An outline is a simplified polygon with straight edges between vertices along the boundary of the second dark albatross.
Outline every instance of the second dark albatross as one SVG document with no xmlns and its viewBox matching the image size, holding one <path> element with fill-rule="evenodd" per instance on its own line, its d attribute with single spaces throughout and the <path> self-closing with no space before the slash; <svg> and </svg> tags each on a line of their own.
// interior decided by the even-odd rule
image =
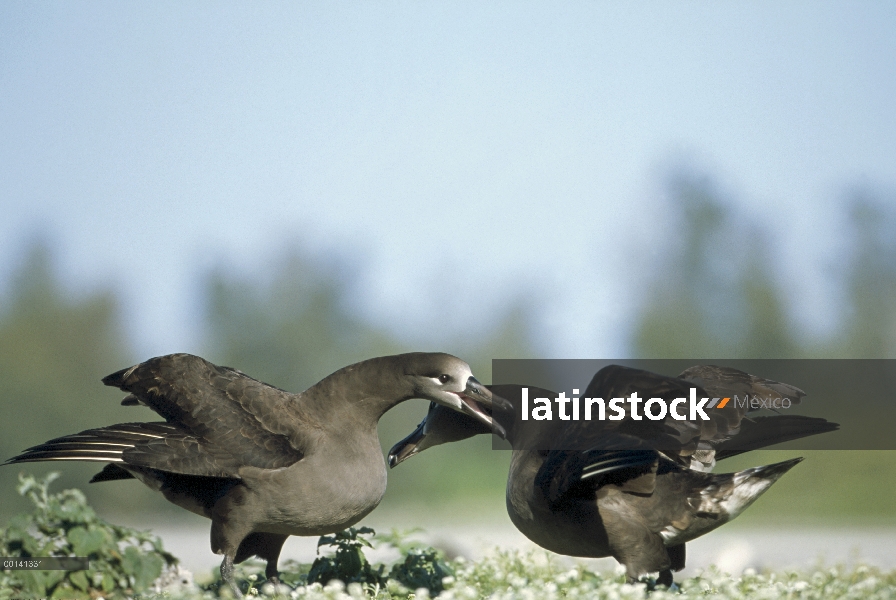
<svg viewBox="0 0 896 600">
<path fill-rule="evenodd" d="M 565 555 L 594 558 L 612 556 L 625 566 L 629 582 L 659 572 L 658 584 L 673 585 L 673 572 L 685 567 L 685 543 L 705 534 L 736 517 L 802 458 L 720 475 L 705 472 L 718 460 L 777 443 L 837 429 L 838 425 L 820 418 L 792 415 L 748 418 L 746 408 L 730 401 L 723 409 L 710 411 L 710 421 L 635 420 L 630 417 L 616 421 L 522 420 L 513 412 L 499 410 L 495 415 L 513 449 L 506 491 L 506 506 L 512 522 L 528 538 L 545 549 Z M 635 392 L 645 399 L 656 397 L 669 401 L 686 396 L 693 386 L 700 396 L 786 395 L 796 404 L 805 393 L 790 385 L 756 377 L 734 369 L 710 366 L 692 367 L 675 378 L 614 365 L 597 372 L 582 398 L 624 398 Z M 491 431 L 485 424 L 432 404 L 428 415 L 413 433 L 393 447 L 388 458 L 392 467 L 425 449 Z M 509 399 L 519 399 L 523 385 L 489 386 L 496 395 Z M 556 398 L 555 392 L 529 387 L 530 398 Z"/>
<path fill-rule="evenodd" d="M 288 535 L 315 536 L 331 533 L 355 524 L 376 507 L 385 493 L 387 475 L 376 427 L 382 414 L 404 400 L 421 398 L 464 413 L 485 424 L 492 423 L 486 411 L 493 395 L 473 377 L 470 367 L 463 360 L 444 353 L 411 353 L 370 359 L 338 370 L 301 394 L 290 393 L 254 379 L 234 369 L 217 366 L 195 355 L 177 354 L 158 357 L 107 376 L 103 382 L 129 393 L 121 404 L 147 406 L 164 418 L 164 422 L 118 424 L 61 437 L 30 448 L 5 464 L 35 461 L 92 461 L 109 463 L 90 482 L 136 478 L 173 503 L 212 520 L 211 549 L 222 556 L 221 576 L 239 596 L 233 577 L 233 565 L 255 555 L 267 561 L 266 576 L 276 582 L 278 556 Z"/>
</svg>

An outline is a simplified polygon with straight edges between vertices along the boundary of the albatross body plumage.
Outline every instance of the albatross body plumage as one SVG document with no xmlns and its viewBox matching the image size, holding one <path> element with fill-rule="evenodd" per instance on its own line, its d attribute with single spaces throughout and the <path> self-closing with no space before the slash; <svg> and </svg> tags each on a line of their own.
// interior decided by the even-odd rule
<svg viewBox="0 0 896 600">
<path fill-rule="evenodd" d="M 708 473 L 717 460 L 776 443 L 837 429 L 838 425 L 822 419 L 789 415 L 747 418 L 746 409 L 730 402 L 725 408 L 712 411 L 711 421 L 648 420 L 627 418 L 616 421 L 519 420 L 515 411 L 495 410 L 494 420 L 501 424 L 513 449 L 506 491 L 506 506 L 512 522 L 531 541 L 555 553 L 581 557 L 614 557 L 625 566 L 630 582 L 650 573 L 659 573 L 658 583 L 672 585 L 672 573 L 685 567 L 685 543 L 705 534 L 738 516 L 801 458 L 727 474 Z M 769 389 L 789 395 L 795 403 L 806 394 L 797 388 L 727 368 L 704 366 L 690 368 L 676 378 L 613 365 L 600 370 L 581 396 L 591 398 L 624 398 L 635 392 L 644 398 L 672 399 L 687 396 L 690 387 L 697 387 L 700 396 L 752 395 Z M 427 416 L 414 432 L 393 447 L 388 458 L 391 467 L 432 446 L 491 432 L 486 425 L 432 404 Z M 519 399 L 523 385 L 489 386 L 496 396 Z M 528 386 L 531 398 L 556 398 L 553 392 Z"/>
<path fill-rule="evenodd" d="M 92 482 L 136 478 L 178 506 L 211 519 L 211 548 L 224 556 L 221 569 L 223 579 L 239 594 L 232 577 L 233 564 L 255 555 L 267 561 L 267 578 L 277 579 L 277 559 L 288 535 L 314 536 L 332 533 L 357 523 L 377 506 L 385 492 L 387 474 L 377 434 L 377 421 L 388 409 L 409 398 L 423 398 L 487 424 L 492 422 L 487 412 L 493 395 L 473 377 L 468 364 L 452 355 L 437 353 L 412 353 L 371 359 L 340 369 L 303 393 L 294 394 L 259 381 L 231 368 L 217 366 L 199 357 L 186 354 L 164 355 L 109 375 L 102 381 L 129 393 L 121 404 L 147 406 L 164 418 L 164 422 L 118 424 L 57 438 L 26 450 L 6 463 L 77 460 L 108 463 Z"/>
</svg>

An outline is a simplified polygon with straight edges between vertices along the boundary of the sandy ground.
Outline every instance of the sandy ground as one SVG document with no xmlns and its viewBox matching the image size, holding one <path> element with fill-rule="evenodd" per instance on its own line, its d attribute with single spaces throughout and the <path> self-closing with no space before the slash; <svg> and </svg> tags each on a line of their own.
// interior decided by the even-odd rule
<svg viewBox="0 0 896 600">
<path fill-rule="evenodd" d="M 724 527 L 688 544 L 687 568 L 682 575 L 688 575 L 714 564 L 724 571 L 736 574 L 747 568 L 778 570 L 840 564 L 853 565 L 859 563 L 890 569 L 896 568 L 896 525 L 878 528 L 752 528 Z M 414 538 L 445 550 L 451 555 L 461 555 L 473 559 L 483 556 L 497 546 L 502 548 L 531 549 L 536 547 L 517 531 L 505 516 L 496 515 L 485 518 L 480 514 L 478 519 L 456 522 L 446 521 L 426 523 L 424 533 L 415 534 Z M 200 577 L 220 565 L 220 558 L 210 552 L 208 521 L 199 520 L 178 527 L 150 525 L 152 531 L 163 539 L 167 549 L 180 558 L 185 567 Z M 302 562 L 312 562 L 315 556 L 317 539 L 290 537 L 284 548 L 281 560 L 292 559 Z M 394 524 L 418 520 L 405 514 L 375 514 L 362 523 L 387 532 Z M 599 571 L 612 571 L 616 565 L 614 559 L 595 559 L 584 561 L 590 568 Z M 372 560 L 388 561 L 395 557 L 383 551 L 368 553 Z"/>
</svg>

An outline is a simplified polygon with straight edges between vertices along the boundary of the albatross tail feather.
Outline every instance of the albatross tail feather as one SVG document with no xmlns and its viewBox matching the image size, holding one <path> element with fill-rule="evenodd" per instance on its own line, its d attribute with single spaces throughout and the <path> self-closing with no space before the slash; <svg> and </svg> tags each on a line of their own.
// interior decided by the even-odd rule
<svg viewBox="0 0 896 600">
<path fill-rule="evenodd" d="M 741 513 L 766 491 L 786 472 L 803 460 L 802 456 L 786 461 L 747 469 L 733 474 L 732 485 L 729 495 L 720 504 L 732 519 Z"/>
</svg>

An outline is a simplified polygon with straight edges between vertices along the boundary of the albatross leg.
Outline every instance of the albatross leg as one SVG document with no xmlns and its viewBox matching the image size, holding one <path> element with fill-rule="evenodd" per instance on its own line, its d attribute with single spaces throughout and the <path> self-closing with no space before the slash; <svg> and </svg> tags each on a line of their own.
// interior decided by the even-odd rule
<svg viewBox="0 0 896 600">
<path fill-rule="evenodd" d="M 685 568 L 686 558 L 686 547 L 684 543 L 678 545 L 665 547 L 670 560 L 670 571 L 680 571 Z"/>
<path fill-rule="evenodd" d="M 280 553 L 288 535 L 262 532 L 253 532 L 244 538 L 240 544 L 234 562 L 239 563 L 252 556 L 257 556 L 267 562 L 265 573 L 266 579 L 275 584 L 279 583 L 278 561 Z"/>
<path fill-rule="evenodd" d="M 211 548 L 214 553 L 224 555 L 220 570 L 223 582 L 227 582 L 237 597 L 242 597 L 242 593 L 234 579 L 234 563 L 240 561 L 236 559 L 241 541 L 251 534 L 252 525 L 244 520 L 233 518 L 231 514 L 224 517 L 213 518 L 211 530 Z"/>
<path fill-rule="evenodd" d="M 672 589 L 674 585 L 673 571 L 680 571 L 685 568 L 686 554 L 686 548 L 684 543 L 678 545 L 665 547 L 671 563 L 669 568 L 661 571 L 657 580 L 657 584 L 666 586 Z"/>
<path fill-rule="evenodd" d="M 645 574 L 670 570 L 672 561 L 663 542 L 662 537 L 639 523 L 628 520 L 623 522 L 623 526 L 614 528 L 606 527 L 613 557 L 626 568 L 627 580 L 632 583 Z"/>
<path fill-rule="evenodd" d="M 226 553 L 221 565 L 220 570 L 223 582 L 227 583 L 237 598 L 242 598 L 243 595 L 233 578 L 234 565 L 233 556 Z"/>
<path fill-rule="evenodd" d="M 668 567 L 659 569 L 659 574 L 654 584 L 665 586 L 671 590 L 676 590 L 680 588 L 674 583 L 673 571 L 680 571 L 685 567 L 686 555 L 686 548 L 684 543 L 673 546 L 669 546 L 665 548 L 668 558 Z"/>
</svg>

